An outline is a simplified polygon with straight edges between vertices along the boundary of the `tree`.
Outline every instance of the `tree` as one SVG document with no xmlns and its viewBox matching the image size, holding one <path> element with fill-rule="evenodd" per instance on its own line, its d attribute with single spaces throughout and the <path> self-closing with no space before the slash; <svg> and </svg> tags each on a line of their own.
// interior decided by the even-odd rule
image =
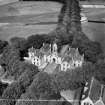
<svg viewBox="0 0 105 105">
<path fill-rule="evenodd" d="M 101 83 L 105 84 L 105 60 L 102 60 L 98 62 L 95 64 L 95 76 Z"/>
<path fill-rule="evenodd" d="M 24 71 L 26 72 L 23 72 L 20 76 L 17 81 L 25 88 L 30 85 L 33 80 L 34 76 L 39 72 L 37 67 L 32 64 L 28 64 L 24 65 L 24 68 L 22 69 L 26 69 Z"/>
<path fill-rule="evenodd" d="M 9 42 L 0 40 L 0 54 L 2 54 L 4 49 L 8 44 L 8 43 Z"/>
<path fill-rule="evenodd" d="M 7 65 L 10 61 L 12 57 L 12 61 L 14 59 L 20 59 L 20 58 L 19 54 L 20 56 L 19 50 L 14 48 L 10 46 L 9 46 L 5 47 L 5 48 L 1 57 L 1 63 L 0 61 L 1 65 L 4 63 Z"/>
<path fill-rule="evenodd" d="M 55 83 L 50 76 L 51 75 L 46 74 L 48 73 L 42 72 L 40 72 L 36 75 L 35 76 L 32 83 L 29 87 L 27 91 L 30 93 L 34 94 L 32 95 L 34 96 L 38 99 L 36 100 L 48 100 L 54 98 L 51 96 L 57 93 L 57 87 L 53 85 L 55 85 Z"/>
<path fill-rule="evenodd" d="M 20 51 L 20 56 L 21 58 L 27 55 L 27 43 L 26 45 L 27 41 L 25 38 L 19 37 L 12 37 L 10 40 L 11 46 L 12 46 Z"/>
<path fill-rule="evenodd" d="M 12 83 L 11 85 L 6 88 L 2 95 L 3 100 L 4 99 L 8 99 L 3 101 L 2 100 L 2 105 L 15 105 L 15 104 L 18 98 L 19 99 L 21 95 L 21 94 L 25 93 L 25 91 L 29 85 L 30 85 L 33 80 L 34 74 L 35 76 L 38 71 L 39 70 L 35 67 L 31 65 L 27 65 L 29 66 L 25 67 L 26 69 L 24 73 L 22 73 L 22 74 L 17 81 L 17 82 Z"/>
<path fill-rule="evenodd" d="M 6 88 L 2 95 L 2 99 L 6 99 L 4 100 L 2 100 L 1 103 L 3 105 L 15 105 L 16 100 L 19 98 L 22 93 L 24 93 L 24 90 L 22 86 L 17 82 L 12 84 Z"/>
<path fill-rule="evenodd" d="M 66 105 L 62 103 L 64 102 L 62 101 L 57 101 L 59 100 L 55 101 L 57 100 L 53 101 L 48 101 L 48 105 Z"/>
<path fill-rule="evenodd" d="M 43 96 L 45 100 L 38 100 L 33 94 L 33 93 L 26 92 L 25 94 L 21 95 L 20 99 L 17 101 L 16 105 L 62 105 L 63 102 L 59 101 L 54 100 L 56 101 L 49 100 L 46 100 L 46 96 L 44 94 Z M 64 103 L 63 105 L 65 105 Z"/>
<path fill-rule="evenodd" d="M 81 20 L 80 22 L 81 18 L 80 13 L 81 11 L 79 5 L 79 0 L 67 0 L 69 1 L 67 2 L 72 1 L 71 10 L 71 29 L 74 33 L 78 31 L 81 31 Z"/>
<path fill-rule="evenodd" d="M 8 46 L 5 48 L 0 60 L 0 63 L 3 67 L 5 71 L 5 75 L 6 74 L 3 78 L 8 79 L 8 77 L 14 77 L 15 80 L 19 75 L 20 77 L 20 75 L 24 70 L 23 71 L 21 67 L 23 63 L 20 61 L 20 54 L 19 50 L 15 48 L 12 46 Z"/>
<path fill-rule="evenodd" d="M 67 72 L 62 71 L 52 75 L 54 80 L 55 81 L 57 85 L 56 86 L 58 87 L 58 91 L 66 90 L 71 89 L 69 90 L 74 90 L 84 86 L 85 82 L 89 80 L 92 76 L 95 76 L 95 72 L 96 72 L 94 67 L 92 63 L 90 62 L 88 63 L 82 65 L 84 66 L 76 68 L 72 70 L 72 69 L 65 71 Z"/>
<path fill-rule="evenodd" d="M 38 105 L 38 102 L 34 100 L 37 100 L 37 98 L 35 97 L 36 96 L 32 94 L 34 93 L 27 92 L 21 95 L 20 99 L 17 100 L 16 105 Z"/>
<path fill-rule="evenodd" d="M 72 0 L 65 0 L 65 2 L 62 7 L 58 18 L 58 23 L 57 30 L 60 30 L 62 32 L 63 30 L 66 34 L 67 30 L 67 26 L 69 25 L 70 27 L 71 19 L 71 8 Z"/>
<path fill-rule="evenodd" d="M 95 63 L 98 59 L 99 57 L 98 56 L 103 53 L 102 50 L 101 45 L 97 42 L 90 41 L 85 35 L 83 32 L 79 32 L 78 34 L 74 36 L 72 44 L 73 47 L 78 48 L 79 48 L 79 52 L 82 54 L 84 54 L 85 60 Z"/>
<path fill-rule="evenodd" d="M 11 69 L 12 69 L 12 72 L 8 73 L 12 76 L 14 76 L 14 79 L 17 80 L 21 75 L 23 73 L 27 71 L 27 68 L 29 70 L 31 68 L 27 67 L 30 65 L 26 63 L 21 61 L 15 61 Z M 32 64 L 32 66 L 33 66 L 33 65 Z"/>
<path fill-rule="evenodd" d="M 72 34 L 73 38 L 72 43 L 71 45 L 76 48 L 79 48 L 80 53 L 83 54 L 84 54 L 86 60 L 89 61 L 93 62 L 94 64 L 97 60 L 97 56 L 99 56 L 102 52 L 102 51 L 101 47 L 99 43 L 90 41 L 82 31 L 81 24 L 81 20 L 80 22 L 81 18 L 80 13 L 81 11 L 79 5 L 79 1 L 77 0 L 67 0 L 67 4 L 71 4 L 70 5 L 66 5 L 65 9 L 66 8 L 68 8 L 68 12 L 69 11 L 71 15 L 67 16 L 69 17 L 70 25 L 68 21 L 67 24 L 68 22 L 67 26 L 69 32 L 70 32 L 69 36 L 72 32 L 73 36 Z M 67 20 L 66 18 L 65 20 Z M 69 3 L 70 2 L 72 3 Z M 70 8 L 72 9 L 69 9 Z"/>
<path fill-rule="evenodd" d="M 42 36 L 38 35 L 32 35 L 28 37 L 27 40 L 27 48 L 29 48 L 33 46 L 33 47 L 37 49 L 41 48 L 44 42 L 44 40 Z"/>
<path fill-rule="evenodd" d="M 12 37 L 10 40 L 11 45 L 18 49 L 22 50 L 21 51 L 25 49 L 26 39 L 21 37 Z"/>
<path fill-rule="evenodd" d="M 18 0 L 21 1 L 55 1 L 60 3 L 64 3 L 66 1 L 64 0 Z"/>
<path fill-rule="evenodd" d="M 78 88 L 84 86 L 82 85 L 83 81 L 83 74 L 78 76 L 78 77 L 82 77 L 82 79 L 78 78 L 80 79 L 75 78 L 77 79 L 74 78 L 75 77 L 77 76 L 77 71 L 73 72 L 73 73 L 69 71 L 67 72 L 60 72 L 60 73 L 55 76 L 57 77 L 55 77 L 58 85 L 59 91 L 71 89 L 72 90 L 74 90 Z M 79 72 L 78 71 L 78 73 L 79 73 Z M 73 77 L 73 80 L 72 78 Z"/>
<path fill-rule="evenodd" d="M 61 9 L 60 13 L 58 17 L 58 23 L 56 29 L 49 33 L 48 35 L 51 37 L 53 43 L 56 39 L 56 42 L 58 46 L 58 51 L 60 51 L 62 46 L 63 45 L 68 44 L 72 45 L 71 44 L 73 40 L 73 34 L 70 32 L 69 32 L 71 29 L 71 10 L 72 0 L 65 0 Z"/>
<path fill-rule="evenodd" d="M 52 36 L 50 36 L 46 34 L 42 34 L 39 36 L 43 37 L 44 41 L 44 43 L 49 43 L 49 44 L 53 43 L 54 39 L 54 38 L 53 34 Z"/>
<path fill-rule="evenodd" d="M 46 74 L 48 73 L 41 72 L 37 74 L 37 76 L 36 74 L 32 83 L 26 91 L 26 93 L 22 95 L 21 95 L 20 100 L 21 100 L 21 99 L 26 100 L 26 99 L 30 101 L 27 101 L 17 101 L 17 104 L 15 105 L 49 105 L 48 102 L 52 100 L 52 99 L 56 97 L 52 96 L 55 94 L 55 96 L 58 95 L 54 92 L 54 88 L 52 88 L 53 86 L 51 85 L 54 85 L 51 79 L 50 75 Z M 31 101 L 29 100 L 33 100 Z M 54 103 L 53 101 L 52 103 Z"/>
<path fill-rule="evenodd" d="M 9 71 L 7 70 L 4 75 L 6 75 L 2 78 L 8 79 L 8 77 L 13 77 L 15 81 L 19 79 L 21 75 L 22 74 L 29 71 L 29 73 L 32 72 L 28 70 L 33 70 L 36 72 L 37 70 L 35 66 L 27 63 L 25 62 L 24 62 L 17 60 L 13 61 L 15 62 L 10 63 L 10 66 L 9 64 L 10 70 Z M 33 68 L 34 69 L 32 69 L 32 68 Z M 33 73 L 34 73 L 34 72 L 33 71 Z"/>
<path fill-rule="evenodd" d="M 0 82 L 0 98 L 2 95 L 3 91 L 7 88 L 8 84 L 4 84 Z"/>
<path fill-rule="evenodd" d="M 11 68 L 11 67 L 14 63 L 16 60 L 20 60 L 20 53 L 18 49 L 13 48 L 13 47 L 8 45 L 7 48 L 6 46 L 1 57 L 0 61 L 0 65 L 2 65 L 6 71 L 10 71 L 10 73 L 12 69 Z"/>
</svg>

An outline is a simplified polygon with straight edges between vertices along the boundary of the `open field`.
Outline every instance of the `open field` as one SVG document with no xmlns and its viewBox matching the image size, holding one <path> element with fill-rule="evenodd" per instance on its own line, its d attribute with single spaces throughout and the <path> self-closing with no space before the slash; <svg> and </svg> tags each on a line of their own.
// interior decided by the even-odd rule
<svg viewBox="0 0 105 105">
<path fill-rule="evenodd" d="M 0 24 L 1 22 L 0 27 L 0 39 L 7 40 L 9 40 L 11 37 L 16 36 L 26 37 L 33 34 L 40 33 L 47 33 L 54 29 L 56 26 L 56 24 L 50 24 L 52 25 L 47 24 L 43 25 L 33 25 L 33 23 L 36 24 L 34 23 L 40 22 L 44 22 L 57 21 L 57 18 L 61 5 L 58 5 L 58 3 L 54 3 L 46 2 L 49 4 L 38 2 L 28 2 L 30 3 L 24 2 L 25 3 L 21 2 L 21 3 L 19 2 L 17 3 L 9 4 L 4 6 L 0 6 Z M 30 25 L 25 25 L 28 24 Z"/>
<path fill-rule="evenodd" d="M 1 24 L 0 25 L 0 39 L 7 40 L 14 36 L 25 37 L 29 36 L 33 34 L 43 33 L 47 33 L 56 28 L 56 24 L 47 24 L 50 22 L 57 22 L 57 18 L 61 7 L 62 5 L 58 3 L 48 2 L 15 2 L 17 3 L 13 3 L 2 6 L 0 6 L 0 23 L 3 23 Z M 105 42 L 105 24 L 99 23 L 83 23 L 82 26 L 85 33 L 91 40 L 95 40 L 101 42 L 102 46 L 104 46 Z M 91 20 L 105 21 L 105 9 L 91 9 L 87 8 L 89 9 L 83 9 L 83 11 L 90 21 Z M 48 22 L 42 25 L 37 24 L 35 23 L 39 23 L 40 22 Z"/>
<path fill-rule="evenodd" d="M 18 1 L 20 0 L 0 0 L 0 5 L 4 5 L 9 3 L 13 3 Z"/>
</svg>

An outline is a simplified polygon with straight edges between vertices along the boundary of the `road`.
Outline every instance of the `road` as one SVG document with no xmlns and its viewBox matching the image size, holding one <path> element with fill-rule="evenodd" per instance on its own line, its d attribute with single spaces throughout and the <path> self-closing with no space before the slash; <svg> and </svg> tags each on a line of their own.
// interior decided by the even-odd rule
<svg viewBox="0 0 105 105">
<path fill-rule="evenodd" d="M 55 28 L 56 28 L 56 24 L 45 24 L 41 25 L 39 24 L 35 25 L 35 23 L 40 22 L 57 22 L 57 17 L 59 13 L 60 9 L 62 5 L 57 3 L 47 2 L 48 3 L 42 2 L 18 2 L 16 3 L 12 3 L 7 5 L 1 6 L 0 7 L 0 23 L 6 23 L 4 24 L 0 24 L 0 39 L 8 40 L 12 37 L 14 36 L 25 37 L 30 36 L 30 35 L 39 33 L 39 34 L 43 33 L 47 33 L 51 31 Z M 82 26 L 84 33 L 92 40 L 99 41 L 101 44 L 104 50 L 105 50 L 104 46 L 105 42 L 105 24 L 101 23 L 93 23 L 87 22 L 89 23 L 83 23 Z M 94 9 L 90 8 L 92 9 L 85 9 L 81 12 L 84 12 L 88 18 L 89 20 L 104 21 L 105 21 L 105 9 Z"/>
</svg>

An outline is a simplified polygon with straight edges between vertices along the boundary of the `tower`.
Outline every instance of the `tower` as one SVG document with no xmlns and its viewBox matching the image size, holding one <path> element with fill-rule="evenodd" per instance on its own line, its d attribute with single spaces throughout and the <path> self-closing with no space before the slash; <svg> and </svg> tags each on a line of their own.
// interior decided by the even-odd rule
<svg viewBox="0 0 105 105">
<path fill-rule="evenodd" d="M 28 51 L 28 54 L 30 59 L 34 56 L 35 50 L 32 45 L 32 49 L 31 47 Z"/>
<path fill-rule="evenodd" d="M 57 53 L 58 47 L 57 49 L 57 44 L 55 42 L 52 47 L 52 51 L 53 53 Z"/>
</svg>

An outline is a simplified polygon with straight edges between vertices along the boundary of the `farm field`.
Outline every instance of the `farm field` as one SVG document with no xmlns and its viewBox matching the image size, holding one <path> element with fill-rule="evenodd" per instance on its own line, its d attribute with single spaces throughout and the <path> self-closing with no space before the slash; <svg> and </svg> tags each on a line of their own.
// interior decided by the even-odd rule
<svg viewBox="0 0 105 105">
<path fill-rule="evenodd" d="M 59 15 L 60 9 L 62 5 L 58 3 L 52 2 L 14 2 L 16 3 L 11 3 L 6 5 L 0 6 L 0 39 L 4 40 L 8 40 L 12 37 L 16 36 L 21 37 L 25 37 L 36 34 L 47 33 L 51 31 L 55 28 L 56 28 L 56 24 L 58 15 Z M 88 22 L 86 23 L 82 23 L 83 30 L 85 33 L 91 40 L 95 40 L 101 42 L 102 47 L 105 43 L 104 38 L 105 40 L 104 32 L 105 34 L 105 24 L 101 23 L 92 23 Z M 93 9 L 89 8 L 87 9 L 83 9 L 82 13 L 83 12 L 87 16 L 88 20 L 105 21 L 105 15 L 104 17 L 105 9 Z M 39 23 L 41 24 L 36 24 Z"/>
</svg>

